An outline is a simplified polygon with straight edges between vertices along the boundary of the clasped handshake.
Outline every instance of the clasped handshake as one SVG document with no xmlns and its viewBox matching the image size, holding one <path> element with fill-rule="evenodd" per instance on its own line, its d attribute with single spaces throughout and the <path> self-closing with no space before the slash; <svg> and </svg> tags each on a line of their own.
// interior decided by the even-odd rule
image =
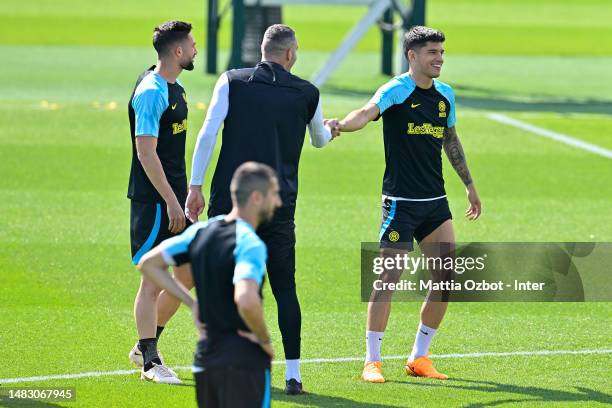
<svg viewBox="0 0 612 408">
<path fill-rule="evenodd" d="M 330 131 L 332 136 L 332 140 L 338 136 L 339 136 L 342 130 L 342 125 L 340 121 L 336 118 L 332 119 L 324 119 L 324 124 Z"/>
</svg>

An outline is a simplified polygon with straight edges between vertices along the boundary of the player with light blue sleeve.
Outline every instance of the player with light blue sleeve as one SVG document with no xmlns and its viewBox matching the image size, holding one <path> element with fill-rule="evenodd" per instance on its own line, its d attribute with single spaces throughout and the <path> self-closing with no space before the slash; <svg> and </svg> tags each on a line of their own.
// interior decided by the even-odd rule
<svg viewBox="0 0 612 408">
<path fill-rule="evenodd" d="M 196 324 L 200 330 L 200 339 L 197 346 L 193 368 L 198 404 L 202 406 L 268 407 L 270 403 L 270 366 L 273 352 L 263 315 L 261 290 L 264 278 L 267 255 L 266 246 L 254 231 L 260 223 L 270 220 L 276 208 L 281 205 L 278 182 L 274 172 L 269 166 L 248 161 L 237 169 L 230 186 L 233 204 L 232 212 L 193 225 L 180 235 L 166 240 L 143 257 L 139 265 L 144 276 L 192 308 Z M 168 266 L 190 265 L 198 301 L 194 301 L 186 288 L 171 277 L 167 271 Z"/>
<path fill-rule="evenodd" d="M 341 132 L 355 131 L 382 117 L 385 154 L 385 169 L 382 186 L 382 218 L 378 236 L 382 256 L 392 258 L 412 251 L 415 239 L 426 258 L 434 258 L 452 254 L 455 240 L 451 214 L 444 185 L 441 151 L 444 150 L 451 164 L 465 185 L 469 206 L 465 214 L 471 221 L 477 219 L 481 212 L 481 203 L 467 165 L 464 152 L 456 131 L 456 117 L 455 94 L 450 86 L 438 80 L 444 60 L 444 33 L 427 27 L 417 26 L 406 33 L 404 40 L 404 54 L 409 62 L 409 71 L 392 79 L 381 87 L 363 108 L 350 113 L 339 123 Z M 449 378 L 434 368 L 428 356 L 430 344 L 446 312 L 449 291 L 430 291 L 421 310 L 421 318 L 413 348 L 404 367 L 408 375 L 442 379 Z M 380 383 L 385 381 L 382 371 L 381 344 L 389 316 L 393 291 L 373 291 L 370 298 L 366 332 L 366 357 L 362 377 L 365 382 Z M 399 281 L 402 271 L 394 267 L 385 274 L 389 283 Z M 449 270 L 431 271 L 435 281 L 448 280 Z"/>
<path fill-rule="evenodd" d="M 185 166 L 185 147 L 188 109 L 185 91 L 177 77 L 182 71 L 194 69 L 193 62 L 197 53 L 190 23 L 179 21 L 169 21 L 155 28 L 153 35 L 153 45 L 158 54 L 157 63 L 141 74 L 137 81 L 128 106 L 132 147 L 132 157 L 128 190 L 130 202 L 130 234 L 132 263 L 136 265 L 144 254 L 162 241 L 179 233 L 190 223 L 186 220 L 182 206 L 187 196 L 187 184 Z M 179 306 L 178 300 L 142 279 L 134 303 L 134 314 L 139 339 L 128 354 L 133 365 L 142 368 L 141 378 L 155 382 L 176 384 L 180 382 L 176 373 L 164 365 L 157 349 L 157 342 L 166 325 Z M 186 287 L 192 287 L 190 271 L 176 266 L 174 273 Z"/>
</svg>

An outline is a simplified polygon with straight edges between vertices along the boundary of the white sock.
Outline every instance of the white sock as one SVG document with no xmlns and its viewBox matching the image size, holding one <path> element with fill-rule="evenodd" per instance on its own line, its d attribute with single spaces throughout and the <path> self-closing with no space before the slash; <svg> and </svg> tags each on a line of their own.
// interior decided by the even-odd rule
<svg viewBox="0 0 612 408">
<path fill-rule="evenodd" d="M 420 322 L 417 332 L 415 340 L 412 351 L 408 359 L 411 363 L 413 361 L 419 357 L 427 356 L 431 342 L 437 330 L 427 326 Z"/>
<path fill-rule="evenodd" d="M 286 360 L 286 380 L 295 379 L 299 382 L 301 383 L 300 367 L 299 363 L 299 359 L 293 359 L 291 360 Z"/>
<path fill-rule="evenodd" d="M 366 333 L 366 362 L 381 361 L 381 353 L 380 353 L 384 332 L 371 331 L 367 330 Z"/>
</svg>

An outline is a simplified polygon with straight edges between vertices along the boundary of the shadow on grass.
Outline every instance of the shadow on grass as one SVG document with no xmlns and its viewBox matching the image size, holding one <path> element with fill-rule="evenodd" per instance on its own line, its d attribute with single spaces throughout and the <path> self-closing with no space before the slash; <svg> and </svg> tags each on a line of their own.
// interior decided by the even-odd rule
<svg viewBox="0 0 612 408">
<path fill-rule="evenodd" d="M 380 404 L 363 402 L 359 402 L 341 397 L 329 396 L 307 392 L 306 394 L 297 396 L 287 396 L 282 389 L 272 387 L 272 405 L 276 402 L 286 402 L 291 404 L 296 407 L 303 406 L 330 407 L 350 407 L 373 408 L 388 408 L 393 406 L 386 404 Z"/>
<path fill-rule="evenodd" d="M 591 99 L 581 100 L 561 97 L 538 95 L 512 94 L 501 92 L 492 89 L 458 85 L 453 87 L 457 93 L 457 103 L 462 106 L 480 110 L 495 111 L 533 112 L 576 113 L 592 113 L 612 115 L 612 101 Z M 360 89 L 343 88 L 332 86 L 326 86 L 322 89 L 327 93 L 338 96 L 347 96 L 369 98 L 373 95 L 376 89 L 368 91 Z M 351 109 L 357 109 L 357 105 Z"/>
<path fill-rule="evenodd" d="M 481 381 L 455 378 L 457 379 L 450 379 L 444 383 L 426 383 L 414 382 L 408 383 L 412 386 L 429 387 L 452 388 L 464 391 L 476 391 L 490 393 L 502 393 L 517 394 L 516 398 L 503 398 L 495 401 L 469 403 L 463 406 L 463 408 L 477 408 L 497 406 L 508 403 L 529 402 L 534 403 L 547 402 L 545 403 L 580 402 L 598 402 L 609 405 L 612 400 L 612 395 L 584 387 L 574 387 L 576 391 L 557 390 L 534 386 L 521 386 L 513 384 L 506 384 L 489 381 Z"/>
<path fill-rule="evenodd" d="M 182 387 L 190 387 L 195 389 L 195 381 L 188 382 L 183 379 L 181 380 L 184 381 L 180 384 L 174 384 L 171 386 Z"/>
</svg>

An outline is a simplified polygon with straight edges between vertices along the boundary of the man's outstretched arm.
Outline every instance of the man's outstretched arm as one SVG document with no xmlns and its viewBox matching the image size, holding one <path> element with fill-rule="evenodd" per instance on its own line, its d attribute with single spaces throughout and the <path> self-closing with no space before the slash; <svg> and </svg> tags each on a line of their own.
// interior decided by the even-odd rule
<svg viewBox="0 0 612 408">
<path fill-rule="evenodd" d="M 346 132 L 351 132 L 359 130 L 366 126 L 369 122 L 375 119 L 379 116 L 380 112 L 378 105 L 373 103 L 369 103 L 360 109 L 351 112 L 343 119 L 339 122 L 340 130 Z"/>
<path fill-rule="evenodd" d="M 480 216 L 481 210 L 481 203 L 475 188 L 466 160 L 464 151 L 454 126 L 445 130 L 444 135 L 443 146 L 446 154 L 451 164 L 466 187 L 470 206 L 465 214 L 470 220 L 475 220 Z"/>
</svg>

